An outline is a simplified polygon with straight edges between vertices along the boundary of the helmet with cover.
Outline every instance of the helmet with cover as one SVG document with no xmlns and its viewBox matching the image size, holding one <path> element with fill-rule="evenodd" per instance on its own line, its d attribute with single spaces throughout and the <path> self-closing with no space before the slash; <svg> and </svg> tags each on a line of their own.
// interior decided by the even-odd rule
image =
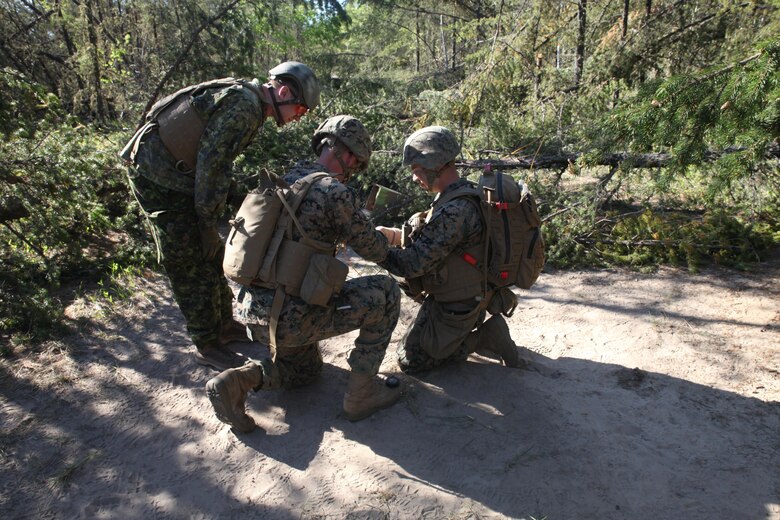
<svg viewBox="0 0 780 520">
<path fill-rule="evenodd" d="M 429 126 L 416 131 L 407 138 L 403 150 L 403 166 L 419 165 L 425 169 L 437 171 L 458 156 L 461 149 L 457 140 L 451 131 L 444 127 L 438 126 Z"/>
<path fill-rule="evenodd" d="M 295 91 L 299 98 L 295 101 L 304 105 L 310 110 L 314 109 L 319 103 L 320 99 L 320 87 L 319 82 L 312 69 L 302 63 L 294 61 L 286 61 L 269 70 L 269 78 L 292 83 Z"/>
<path fill-rule="evenodd" d="M 358 160 L 357 166 L 345 172 L 347 179 L 352 172 L 365 170 L 368 165 L 372 151 L 371 146 L 371 138 L 368 132 L 361 122 L 353 116 L 345 115 L 338 115 L 327 119 L 316 129 L 312 139 L 312 148 L 315 154 L 320 154 L 325 143 L 334 150 L 338 160 L 342 162 L 340 145 L 347 148 Z"/>
</svg>

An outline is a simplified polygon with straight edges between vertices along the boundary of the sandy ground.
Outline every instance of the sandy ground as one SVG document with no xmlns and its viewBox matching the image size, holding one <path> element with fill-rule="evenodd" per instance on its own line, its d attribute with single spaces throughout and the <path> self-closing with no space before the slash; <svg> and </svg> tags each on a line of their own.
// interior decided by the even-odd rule
<svg viewBox="0 0 780 520">
<path fill-rule="evenodd" d="M 248 407 L 261 428 L 249 435 L 236 434 L 214 417 L 203 386 L 216 373 L 194 363 L 181 316 L 164 279 L 155 275 L 128 281 L 133 296 L 113 302 L 82 298 L 67 309 L 78 333 L 0 362 L 0 515 L 4 518 L 264 518 L 325 518 L 746 519 L 780 520 L 780 255 L 744 274 L 715 268 L 694 275 L 666 268 L 655 274 L 608 271 L 546 272 L 531 291 L 520 291 L 521 306 L 509 322 L 515 340 L 547 358 L 534 370 L 507 369 L 482 356 L 417 378 L 405 377 L 406 392 L 400 404 L 355 424 L 341 416 L 341 401 L 348 373 L 345 358 L 355 334 L 322 342 L 326 366 L 320 381 L 304 390 L 251 394 Z M 382 369 L 394 372 L 394 349 L 417 309 L 405 299 L 401 319 Z M 262 356 L 263 346 L 253 343 L 240 348 L 247 355 Z"/>
</svg>

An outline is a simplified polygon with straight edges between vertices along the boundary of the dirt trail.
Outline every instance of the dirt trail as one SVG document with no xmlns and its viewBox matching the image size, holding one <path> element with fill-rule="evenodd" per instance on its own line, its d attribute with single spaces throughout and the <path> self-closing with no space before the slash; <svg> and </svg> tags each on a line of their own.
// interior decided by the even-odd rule
<svg viewBox="0 0 780 520">
<path fill-rule="evenodd" d="M 0 509 L 4 518 L 373 518 L 724 519 L 780 519 L 780 257 L 742 273 L 714 268 L 695 275 L 667 268 L 653 275 L 614 271 L 548 272 L 531 291 L 522 292 L 520 307 L 509 323 L 515 340 L 545 357 L 541 371 L 507 369 L 482 356 L 419 378 L 405 378 L 408 388 L 402 403 L 354 425 L 341 416 L 340 407 L 347 376 L 346 354 L 355 334 L 322 342 L 326 365 L 320 382 L 296 391 L 252 394 L 248 406 L 261 428 L 250 435 L 236 435 L 214 417 L 203 388 L 214 372 L 194 364 L 182 320 L 163 277 L 138 278 L 134 295 L 108 309 L 105 303 L 81 300 L 67 310 L 80 332 L 47 346 L 41 353 L 0 360 Z M 390 354 L 417 310 L 406 299 Z M 242 349 L 247 355 L 261 355 L 264 348 L 255 343 Z M 394 371 L 394 357 L 388 354 L 383 369 Z"/>
</svg>

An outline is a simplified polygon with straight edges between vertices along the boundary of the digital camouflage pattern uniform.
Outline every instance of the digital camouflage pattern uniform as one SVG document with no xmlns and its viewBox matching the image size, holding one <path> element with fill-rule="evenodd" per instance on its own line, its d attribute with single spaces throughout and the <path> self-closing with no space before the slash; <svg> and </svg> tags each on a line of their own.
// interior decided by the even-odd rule
<svg viewBox="0 0 780 520">
<path fill-rule="evenodd" d="M 444 259 L 460 250 L 465 250 L 482 242 L 483 224 L 479 209 L 475 203 L 465 198 L 457 198 L 442 204 L 437 203 L 446 195 L 469 186 L 469 181 L 461 179 L 450 185 L 434 199 L 431 213 L 412 244 L 402 249 L 391 249 L 386 258 L 378 264 L 395 275 L 410 279 L 437 272 Z M 429 294 L 425 299 L 412 326 L 407 332 L 397 351 L 399 367 L 405 372 L 410 373 L 429 370 L 443 364 L 464 360 L 474 348 L 463 340 L 483 322 L 486 314 L 475 298 L 451 302 L 439 302 Z"/>
<path fill-rule="evenodd" d="M 234 160 L 248 145 L 265 119 L 263 104 L 256 93 L 245 87 L 236 85 L 226 88 L 210 89 L 193 98 L 193 106 L 207 123 L 199 145 L 195 171 L 183 172 L 176 168 L 176 161 L 168 151 L 155 130 L 145 135 L 128 174 L 132 190 L 149 221 L 158 250 L 159 258 L 169 278 L 175 298 L 185 318 L 190 336 L 197 347 L 217 341 L 221 322 L 232 319 L 232 293 L 222 272 L 223 251 L 219 251 L 211 261 L 204 258 L 198 224 L 215 225 L 224 210 L 231 179 L 230 170 Z M 260 83 L 254 79 L 255 90 L 260 89 Z"/>
<path fill-rule="evenodd" d="M 333 297 L 327 307 L 308 304 L 298 297 L 286 296 L 278 321 L 276 336 L 277 347 L 271 358 L 259 361 L 263 374 L 261 386 L 254 390 L 264 390 L 302 386 L 312 381 L 321 373 L 322 361 L 316 341 L 340 335 L 358 329 L 360 333 L 348 357 L 348 364 L 353 372 L 374 376 L 379 369 L 400 313 L 400 291 L 396 281 L 388 275 L 372 275 L 347 280 L 339 294 Z M 346 243 L 359 255 L 369 261 L 380 261 L 388 254 L 387 240 L 360 211 L 354 192 L 332 176 L 315 181 L 303 200 L 296 215 L 301 225 L 311 239 L 333 244 Z M 276 290 L 252 286 L 243 290 L 242 318 L 254 335 L 263 336 Z M 323 166 L 301 161 L 283 177 L 289 185 L 312 173 L 323 171 Z M 297 228 L 293 228 L 293 239 L 301 239 Z"/>
</svg>

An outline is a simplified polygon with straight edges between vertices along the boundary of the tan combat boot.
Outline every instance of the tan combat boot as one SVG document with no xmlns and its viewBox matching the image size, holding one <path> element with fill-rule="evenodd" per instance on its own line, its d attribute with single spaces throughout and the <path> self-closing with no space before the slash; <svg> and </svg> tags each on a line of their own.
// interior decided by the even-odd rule
<svg viewBox="0 0 780 520">
<path fill-rule="evenodd" d="M 516 367 L 520 366 L 519 356 L 517 347 L 511 337 L 507 324 L 501 315 L 497 314 L 486 321 L 474 332 L 467 338 L 467 342 L 474 343 L 470 349 L 471 352 L 486 351 L 499 357 L 507 367 Z"/>
<path fill-rule="evenodd" d="M 248 362 L 241 367 L 229 369 L 224 371 L 207 382 L 206 387 L 207 393 L 218 419 L 244 433 L 248 433 L 255 429 L 256 425 L 253 420 L 245 411 L 245 401 L 248 392 L 262 384 L 262 369 L 257 363 Z"/>
<path fill-rule="evenodd" d="M 379 410 L 390 406 L 398 400 L 401 394 L 401 384 L 393 388 L 387 386 L 384 380 L 372 376 L 351 372 L 349 378 L 347 388 L 343 402 L 343 408 L 346 418 L 353 422 L 361 420 Z"/>
</svg>

